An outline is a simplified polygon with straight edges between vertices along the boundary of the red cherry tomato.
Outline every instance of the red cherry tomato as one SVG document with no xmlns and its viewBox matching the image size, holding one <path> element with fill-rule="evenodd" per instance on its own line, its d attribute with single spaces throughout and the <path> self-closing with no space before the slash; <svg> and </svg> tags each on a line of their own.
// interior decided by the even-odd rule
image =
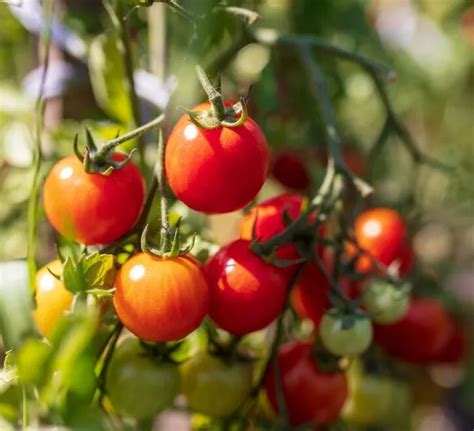
<svg viewBox="0 0 474 431">
<path fill-rule="evenodd" d="M 289 416 L 289 422 L 294 426 L 308 423 L 313 420 L 316 425 L 324 425 L 333 421 L 338 417 L 346 399 L 348 391 L 346 377 L 342 372 L 324 372 L 320 370 L 311 355 L 311 344 L 307 342 L 294 341 L 281 347 L 277 358 L 280 376 L 280 380 Z M 274 368 L 271 364 L 265 378 L 265 391 L 273 408 L 278 412 L 278 405 L 275 382 Z"/>
<path fill-rule="evenodd" d="M 83 165 L 74 155 L 61 160 L 53 167 L 46 180 L 44 188 L 44 206 L 47 217 L 54 228 L 64 236 L 84 244 L 104 244 L 113 242 L 130 230 L 135 223 L 143 206 L 145 190 L 143 178 L 138 168 L 131 162 L 127 163 L 123 168 L 115 170 L 109 175 L 105 176 L 97 173 L 88 174 L 85 170 Z M 120 162 L 126 158 L 123 154 L 115 153 L 112 159 Z"/>
<path fill-rule="evenodd" d="M 299 316 L 304 319 L 310 319 L 314 324 L 317 328 L 324 314 L 331 306 L 329 299 L 329 285 L 327 280 L 318 267 L 312 264 L 308 264 L 293 290 L 291 294 L 291 303 L 294 309 Z"/>
<path fill-rule="evenodd" d="M 209 317 L 221 328 L 238 336 L 262 329 L 272 322 L 282 310 L 285 303 L 289 279 L 289 275 L 287 271 L 266 263 L 249 249 L 250 241 L 242 240 L 237 240 L 224 247 L 209 261 L 205 267 L 209 282 L 210 292 L 210 302 Z"/>
<path fill-rule="evenodd" d="M 296 194 L 285 193 L 264 201 L 251 209 L 251 211 L 243 217 L 240 228 L 240 235 L 242 239 L 248 240 L 252 240 L 254 230 L 257 238 L 261 241 L 265 241 L 280 233 L 286 228 L 283 219 L 283 214 L 286 210 L 291 219 L 295 219 L 300 215 L 304 200 L 303 196 Z M 278 247 L 277 256 L 281 259 L 297 259 L 299 255 L 295 247 L 291 245 L 286 245 Z"/>
<path fill-rule="evenodd" d="M 304 162 L 303 158 L 293 151 L 283 151 L 276 154 L 273 160 L 272 169 L 272 174 L 275 179 L 288 188 L 300 191 L 304 191 L 308 189 L 311 183 L 310 176 Z"/>
<path fill-rule="evenodd" d="M 465 326 L 462 323 L 451 318 L 449 328 L 449 336 L 447 342 L 438 354 L 434 357 L 433 361 L 442 364 L 452 364 L 460 362 L 465 356 L 467 348 L 467 334 Z"/>
<path fill-rule="evenodd" d="M 374 326 L 375 341 L 390 355 L 408 362 L 417 363 L 425 363 L 433 361 L 446 344 L 450 335 L 450 323 L 448 315 L 437 300 L 426 298 L 413 298 L 407 312 L 403 318 L 395 323 L 382 325 L 376 324 Z"/>
<path fill-rule="evenodd" d="M 234 128 L 220 127 L 210 130 L 200 129 L 190 121 L 188 115 L 184 115 L 178 122 L 172 131 L 167 144 L 165 159 L 166 171 L 170 186 L 177 198 L 193 209 L 205 213 L 212 214 L 225 213 L 241 209 L 254 199 L 263 185 L 267 175 L 269 162 L 269 154 L 267 142 L 260 128 L 252 119 L 248 118 L 243 125 Z M 193 110 L 209 109 L 209 102 L 194 107 Z"/>
<path fill-rule="evenodd" d="M 406 272 L 411 264 L 411 252 L 406 244 L 406 224 L 400 215 L 394 210 L 387 208 L 376 208 L 364 212 L 358 216 L 355 222 L 355 237 L 360 247 L 368 252 L 371 256 L 387 266 L 396 260 L 400 260 L 400 265 Z M 373 264 L 370 256 L 363 255 L 358 259 L 356 267 L 359 272 L 366 272 L 372 269 Z M 347 248 L 350 255 L 355 254 L 356 250 L 352 245 Z"/>
<path fill-rule="evenodd" d="M 121 268 L 116 279 L 116 292 L 114 296 L 114 304 L 118 315 L 125 327 L 140 338 L 154 342 L 176 340 L 184 337 L 197 328 L 207 313 L 209 300 L 209 288 L 203 271 L 196 259 L 189 255 L 173 258 L 157 258 L 144 253 L 140 253 L 132 257 Z"/>
</svg>

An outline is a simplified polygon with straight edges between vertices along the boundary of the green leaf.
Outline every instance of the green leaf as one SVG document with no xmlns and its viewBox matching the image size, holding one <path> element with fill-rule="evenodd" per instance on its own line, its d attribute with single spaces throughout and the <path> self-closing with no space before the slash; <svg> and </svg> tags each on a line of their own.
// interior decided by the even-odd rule
<svg viewBox="0 0 474 431">
<path fill-rule="evenodd" d="M 108 289 L 113 287 L 116 273 L 115 262 L 115 256 L 108 254 L 100 254 L 96 252 L 85 257 L 83 263 L 83 268 L 85 280 L 88 287 L 88 289 Z"/>
<path fill-rule="evenodd" d="M 64 284 L 67 289 L 73 293 L 83 292 L 87 290 L 87 286 L 84 275 L 82 267 L 82 256 L 79 260 L 77 266 L 69 256 L 64 263 L 63 268 L 63 276 Z"/>
<path fill-rule="evenodd" d="M 84 292 L 95 289 L 101 289 L 105 290 L 109 289 L 113 286 L 116 274 L 115 261 L 115 256 L 107 254 L 100 254 L 97 252 L 89 255 L 82 254 L 76 264 L 68 257 L 65 262 L 63 271 L 64 283 L 67 289 L 74 293 Z"/>
<path fill-rule="evenodd" d="M 51 347 L 40 340 L 35 339 L 31 339 L 26 342 L 18 352 L 17 359 L 18 377 L 22 383 L 37 385 L 41 385 L 45 380 L 47 376 L 47 370 L 48 362 L 51 356 Z"/>
<path fill-rule="evenodd" d="M 27 265 L 25 260 L 8 261 L 0 263 L 0 328 L 6 348 L 16 350 L 29 336 L 37 336 L 36 329 L 32 318 L 33 300 L 29 286 Z"/>
<path fill-rule="evenodd" d="M 125 70 L 123 60 L 119 48 L 119 41 L 112 32 L 107 34 L 103 34 L 95 38 L 90 46 L 88 64 L 93 93 L 98 104 L 105 112 L 125 125 L 132 123 L 132 109 L 125 79 Z"/>
</svg>

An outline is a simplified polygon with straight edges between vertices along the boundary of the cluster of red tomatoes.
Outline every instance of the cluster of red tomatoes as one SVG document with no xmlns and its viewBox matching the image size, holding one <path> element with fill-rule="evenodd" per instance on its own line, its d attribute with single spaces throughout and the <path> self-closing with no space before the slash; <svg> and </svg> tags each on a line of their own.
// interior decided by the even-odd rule
<svg viewBox="0 0 474 431">
<path fill-rule="evenodd" d="M 420 363 L 459 359 L 461 347 L 453 355 L 454 345 L 461 346 L 458 326 L 437 300 L 410 298 L 407 291 L 380 277 L 360 285 L 349 279 L 339 279 L 340 288 L 348 298 L 360 297 L 361 308 L 351 314 L 333 307 L 330 299 L 331 285 L 319 267 L 308 262 L 290 293 L 291 281 L 301 263 L 284 268 L 274 265 L 253 252 L 249 246 L 254 238 L 265 241 L 286 230 L 285 217 L 296 219 L 302 212 L 305 197 L 297 194 L 283 194 L 254 206 L 242 219 L 240 237 L 220 249 L 203 267 L 192 255 L 160 257 L 143 252 L 134 254 L 121 267 L 115 281 L 114 308 L 122 324 L 140 339 L 153 343 L 180 340 L 198 328 L 207 315 L 217 327 L 238 337 L 268 327 L 284 310 L 289 301 L 299 317 L 313 321 L 317 340 L 327 352 L 338 357 L 358 355 L 368 348 L 373 338 L 388 354 L 409 362 Z M 266 179 L 269 157 L 265 136 L 251 118 L 236 127 L 200 128 L 185 115 L 177 123 L 167 142 L 165 165 L 169 184 L 176 197 L 190 207 L 206 214 L 225 213 L 243 208 L 255 198 Z M 179 367 L 168 361 L 157 362 L 135 338 L 129 338 L 117 348 L 107 373 L 107 393 L 114 410 L 138 418 L 150 417 L 171 404 L 180 390 L 186 395 L 189 406 L 196 411 L 215 416 L 228 415 L 237 409 L 250 394 L 253 382 L 253 365 L 246 360 L 229 362 L 207 353 L 197 354 Z M 69 157 L 56 164 L 47 178 L 44 191 L 44 205 L 49 221 L 63 235 L 83 244 L 109 244 L 126 235 L 136 223 L 144 204 L 144 181 L 137 167 L 131 162 L 107 175 L 86 172 L 78 159 Z M 267 367 L 264 382 L 265 391 L 274 410 L 281 409 L 277 385 L 282 390 L 290 424 L 306 423 L 327 424 L 338 417 L 348 396 L 347 376 L 340 370 L 327 371 L 318 365 L 311 341 L 295 341 L 280 347 L 275 361 Z M 403 219 L 394 210 L 379 208 L 361 213 L 355 223 L 355 242 L 346 244 L 345 256 L 356 257 L 355 268 L 360 273 L 377 273 L 377 264 L 385 266 L 398 265 L 399 274 L 407 273 L 412 264 L 412 253 Z M 74 296 L 46 268 L 57 274 L 62 273 L 61 262 L 54 261 L 38 272 L 35 317 L 40 331 L 47 337 L 70 305 Z M 277 247 L 276 254 L 279 259 L 296 259 L 300 255 L 293 244 Z M 324 247 L 318 245 L 316 252 L 330 270 L 331 264 Z M 125 157 L 115 152 L 113 159 L 121 162 Z M 206 110 L 209 104 L 197 106 L 194 111 Z"/>
</svg>

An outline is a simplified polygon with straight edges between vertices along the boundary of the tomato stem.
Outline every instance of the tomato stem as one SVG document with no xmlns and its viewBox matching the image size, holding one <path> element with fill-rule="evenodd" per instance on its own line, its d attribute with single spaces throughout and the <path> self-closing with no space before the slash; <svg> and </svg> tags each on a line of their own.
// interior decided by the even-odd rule
<svg viewBox="0 0 474 431">
<path fill-rule="evenodd" d="M 160 197 L 161 225 L 160 248 L 163 253 L 169 250 L 170 244 L 170 231 L 168 209 L 168 202 L 166 194 L 166 180 L 164 164 L 165 152 L 165 144 L 161 127 L 159 130 L 157 162 L 155 175 L 156 175 L 158 182 L 158 189 Z"/>
</svg>

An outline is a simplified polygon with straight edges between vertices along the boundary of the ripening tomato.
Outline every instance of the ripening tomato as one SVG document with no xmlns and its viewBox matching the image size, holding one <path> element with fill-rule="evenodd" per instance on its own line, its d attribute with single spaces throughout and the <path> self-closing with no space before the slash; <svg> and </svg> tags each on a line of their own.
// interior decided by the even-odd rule
<svg viewBox="0 0 474 431">
<path fill-rule="evenodd" d="M 272 174 L 275 179 L 288 188 L 300 191 L 305 191 L 309 188 L 311 181 L 309 173 L 305 165 L 304 159 L 295 152 L 293 151 L 281 151 L 274 156 L 272 166 Z"/>
<path fill-rule="evenodd" d="M 460 322 L 451 317 L 450 316 L 449 336 L 447 341 L 439 353 L 433 358 L 433 362 L 441 364 L 452 364 L 460 362 L 465 356 L 467 349 L 467 332 L 465 326 Z"/>
<path fill-rule="evenodd" d="M 301 213 L 304 202 L 304 196 L 297 194 L 284 193 L 275 197 L 268 199 L 253 207 L 248 214 L 243 217 L 240 228 L 240 235 L 242 239 L 249 240 L 253 240 L 253 232 L 257 238 L 262 242 L 269 239 L 285 230 L 285 225 L 283 219 L 283 214 L 285 210 L 291 219 L 296 219 Z M 296 259 L 300 256 L 293 245 L 284 245 L 277 248 L 277 256 L 281 259 Z"/>
<path fill-rule="evenodd" d="M 319 334 L 324 347 L 330 352 L 338 356 L 355 356 L 365 351 L 369 346 L 372 340 L 373 332 L 371 320 L 367 317 L 359 316 L 347 316 L 341 313 L 336 310 L 332 309 L 323 316 L 319 328 Z"/>
<path fill-rule="evenodd" d="M 67 238 L 83 244 L 105 244 L 113 242 L 130 230 L 135 223 L 143 206 L 145 193 L 143 177 L 134 163 L 130 161 L 122 168 L 113 170 L 111 174 L 107 176 L 97 173 L 90 174 L 86 172 L 82 163 L 75 156 L 69 156 L 61 160 L 53 167 L 46 180 L 44 188 L 44 206 L 47 217 L 54 228 Z M 125 156 L 119 153 L 113 153 L 113 161 L 123 161 Z"/>
<path fill-rule="evenodd" d="M 403 318 L 407 311 L 409 306 L 409 295 L 406 289 L 398 288 L 391 283 L 387 281 L 379 279 L 375 279 L 366 286 L 362 292 L 362 303 L 364 307 L 371 316 L 374 322 L 381 324 L 387 324 L 394 323 Z"/>
<path fill-rule="evenodd" d="M 40 333 L 45 337 L 50 337 L 59 321 L 64 315 L 66 311 L 70 309 L 73 299 L 73 294 L 65 288 L 64 284 L 51 274 L 48 269 L 56 275 L 62 276 L 63 268 L 60 260 L 54 260 L 43 267 L 36 273 L 36 286 L 35 295 L 36 307 L 33 313 L 34 319 Z"/>
<path fill-rule="evenodd" d="M 395 323 L 382 325 L 374 324 L 375 334 L 375 341 L 390 355 L 408 362 L 417 363 L 424 363 L 433 361 L 447 343 L 450 332 L 450 324 L 449 317 L 438 301 L 430 298 L 412 298 L 407 312 L 403 318 Z"/>
<path fill-rule="evenodd" d="M 281 385 L 289 417 L 290 424 L 295 425 L 308 424 L 311 420 L 317 425 L 324 425 L 333 421 L 338 417 L 346 399 L 348 389 L 345 375 L 340 372 L 325 372 L 321 371 L 311 354 L 311 344 L 307 342 L 295 341 L 280 347 L 277 357 Z M 271 364 L 265 377 L 265 391 L 274 410 L 279 411 L 275 382 L 274 368 Z"/>
<path fill-rule="evenodd" d="M 153 418 L 161 411 L 171 406 L 180 389 L 180 381 L 178 367 L 170 362 L 160 362 L 150 356 L 140 344 L 139 340 L 133 337 L 129 337 L 120 344 L 113 353 L 110 363 L 107 369 L 105 390 L 114 410 L 118 413 L 140 420 Z"/>
<path fill-rule="evenodd" d="M 221 358 L 202 352 L 194 356 L 183 364 L 180 369 L 181 373 L 182 391 L 186 398 L 190 407 L 195 411 L 213 417 L 220 417 L 229 415 L 236 411 L 248 397 L 252 387 L 252 365 L 248 362 L 238 362 L 226 363 Z"/>
<path fill-rule="evenodd" d="M 406 243 L 406 236 L 407 230 L 405 222 L 397 212 L 388 208 L 376 208 L 364 212 L 358 216 L 355 222 L 355 238 L 362 249 L 366 250 L 371 256 L 383 264 L 387 266 L 397 260 L 399 261 L 401 270 L 408 271 L 411 263 L 411 255 Z M 373 266 L 370 255 L 363 255 L 358 259 L 356 267 L 359 272 L 367 272 L 371 270 Z M 347 251 L 351 255 L 356 254 L 356 249 L 353 245 L 349 245 Z"/>
<path fill-rule="evenodd" d="M 169 184 L 176 197 L 192 209 L 209 214 L 225 213 L 241 209 L 254 199 L 264 184 L 267 175 L 269 163 L 269 151 L 265 137 L 257 124 L 250 117 L 241 125 L 233 128 L 219 127 L 210 130 L 201 129 L 191 122 L 185 113 L 173 128 L 166 147 L 165 164 Z M 204 103 L 193 108 L 193 110 L 204 110 L 210 107 L 210 103 Z"/>
<path fill-rule="evenodd" d="M 184 337 L 196 329 L 207 313 L 209 300 L 209 288 L 203 271 L 196 259 L 189 255 L 173 258 L 159 258 L 143 253 L 139 253 L 131 258 L 123 265 L 118 273 L 115 286 L 116 290 L 113 301 L 118 315 L 125 327 L 140 338 L 154 342 L 176 340 Z"/>
<path fill-rule="evenodd" d="M 289 272 L 265 262 L 249 249 L 250 241 L 242 240 L 237 240 L 224 247 L 209 261 L 205 267 L 209 282 L 210 298 L 209 317 L 221 328 L 236 335 L 241 335 L 262 329 L 271 323 L 284 308 L 289 280 Z"/>
</svg>

